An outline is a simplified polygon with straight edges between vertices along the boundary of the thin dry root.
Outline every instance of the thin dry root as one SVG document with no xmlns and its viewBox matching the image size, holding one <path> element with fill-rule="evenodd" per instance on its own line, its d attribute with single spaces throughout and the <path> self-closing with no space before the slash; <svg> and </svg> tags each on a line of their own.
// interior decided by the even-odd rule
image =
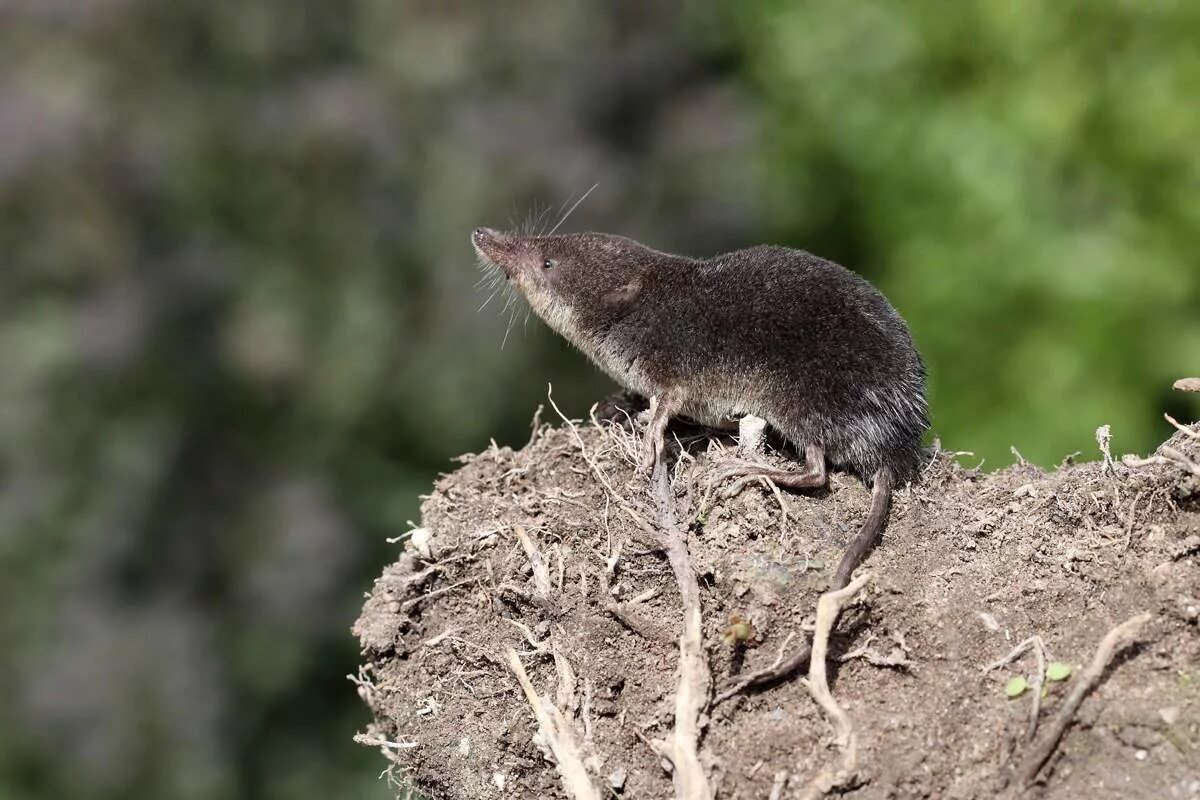
<svg viewBox="0 0 1200 800">
<path fill-rule="evenodd" d="M 673 635 L 646 618 L 644 614 L 634 610 L 632 603 L 614 603 L 605 604 L 605 611 L 610 614 L 631 631 L 648 640 L 670 643 L 674 639 Z"/>
<path fill-rule="evenodd" d="M 990 664 L 984 668 L 984 673 L 989 672 L 1014 661 L 1018 658 L 1027 650 L 1033 650 L 1037 664 L 1037 670 L 1034 681 L 1030 683 L 1031 693 L 1031 706 L 1030 717 L 1026 732 L 1026 740 L 1031 741 L 1035 735 L 1040 711 L 1041 689 L 1045 683 L 1046 667 L 1045 645 L 1040 636 L 1034 635 L 1021 642 L 1012 649 L 1008 655 Z"/>
<path fill-rule="evenodd" d="M 1099 681 L 1114 655 L 1134 640 L 1144 625 L 1152 616 L 1148 613 L 1142 613 L 1131 618 L 1111 629 L 1100 642 L 1092 661 L 1080 677 L 1060 709 L 1046 737 L 1026 758 L 1020 770 L 1021 783 L 1025 788 L 1032 784 L 1043 766 L 1054 752 L 1066 729 L 1073 721 L 1076 713 L 1083 700 Z"/>
<path fill-rule="evenodd" d="M 601 795 L 592 782 L 583 763 L 580 750 L 570 726 L 556 706 L 546 704 L 535 690 L 516 652 L 511 648 L 506 648 L 506 659 L 509 667 L 516 678 L 537 720 L 540 734 L 553 755 L 565 789 L 569 797 L 575 800 L 600 800 Z"/>
<path fill-rule="evenodd" d="M 673 768 L 672 776 L 677 800 L 711 800 L 714 795 L 705 770 L 700 761 L 697 749 L 700 731 L 700 717 L 707 703 L 710 676 L 703 648 L 699 586 L 691 566 L 684 534 L 675 520 L 674 501 L 666 466 L 661 461 L 655 466 L 654 481 L 655 497 L 662 534 L 662 541 L 677 582 L 683 606 L 683 625 L 679 642 L 680 652 L 679 677 L 675 698 L 675 723 L 671 739 L 651 742 L 656 751 L 671 761 Z"/>
<path fill-rule="evenodd" d="M 519 525 L 515 527 L 515 533 L 530 562 L 532 568 L 535 587 L 539 595 L 543 597 L 549 596 L 552 587 L 549 567 L 541 553 L 524 528 Z"/>
<path fill-rule="evenodd" d="M 407 762 L 399 756 L 397 751 L 401 751 L 418 747 L 419 742 L 401 742 L 389 740 L 380 735 L 371 733 L 358 733 L 352 738 L 356 743 L 368 746 L 378 747 L 383 756 L 395 766 L 405 769 Z"/>
<path fill-rule="evenodd" d="M 711 705 L 715 706 L 751 688 L 784 678 L 811 663 L 812 648 L 806 642 L 784 660 L 777 660 L 772 666 L 749 673 L 730 684 L 717 695 Z M 866 523 L 844 549 L 830 586 L 831 591 L 837 591 L 848 585 L 850 577 L 866 558 L 872 548 L 878 528 Z"/>
<path fill-rule="evenodd" d="M 580 454 L 610 497 L 630 518 L 639 529 L 652 537 L 657 536 L 657 532 L 654 528 L 633 506 L 627 499 L 615 491 L 607 475 L 595 460 L 588 452 L 575 423 L 565 416 L 552 398 L 552 387 L 548 387 L 547 397 L 553 409 L 568 428 L 579 450 Z"/>
<path fill-rule="evenodd" d="M 1122 463 L 1129 467 L 1139 467 L 1158 464 L 1175 464 L 1196 477 L 1200 477 L 1200 465 L 1173 448 L 1164 445 L 1160 449 L 1161 455 L 1152 455 L 1144 459 L 1129 455 L 1123 456 Z"/>
<path fill-rule="evenodd" d="M 773 776 L 773 781 L 768 800 L 781 800 L 785 788 L 790 774 L 786 771 L 779 771 Z"/>
<path fill-rule="evenodd" d="M 1169 424 L 1179 431 L 1192 438 L 1200 438 L 1200 430 L 1184 425 L 1169 414 L 1164 413 L 1164 417 Z"/>
<path fill-rule="evenodd" d="M 801 796 L 807 800 L 817 800 L 834 789 L 845 785 L 854 777 L 857 766 L 857 738 L 848 715 L 837 703 L 828 687 L 826 667 L 830 634 L 842 609 L 872 577 L 866 572 L 843 588 L 823 594 L 818 601 L 816 622 L 808 677 L 804 685 L 826 714 L 834 728 L 836 745 L 841 752 L 840 764 L 828 766 L 815 776 Z"/>
</svg>

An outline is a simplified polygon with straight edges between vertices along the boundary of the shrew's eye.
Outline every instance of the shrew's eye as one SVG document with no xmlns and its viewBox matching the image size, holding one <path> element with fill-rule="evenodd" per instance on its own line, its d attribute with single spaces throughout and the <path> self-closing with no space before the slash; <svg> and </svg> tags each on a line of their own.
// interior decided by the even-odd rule
<svg viewBox="0 0 1200 800">
<path fill-rule="evenodd" d="M 545 259 L 542 264 L 543 269 L 551 269 L 556 265 L 556 261 L 552 259 Z"/>
</svg>

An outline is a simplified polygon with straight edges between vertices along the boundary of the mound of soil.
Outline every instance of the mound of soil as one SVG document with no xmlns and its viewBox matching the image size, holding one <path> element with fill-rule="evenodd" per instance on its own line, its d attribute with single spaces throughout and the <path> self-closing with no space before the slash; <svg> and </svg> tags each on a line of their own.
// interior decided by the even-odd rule
<svg viewBox="0 0 1200 800">
<path fill-rule="evenodd" d="M 1183 462 L 1066 464 L 1050 472 L 1022 463 L 989 475 L 961 466 L 951 453 L 935 452 L 920 482 L 897 491 L 885 536 L 864 567 L 873 577 L 839 619 L 830 643 L 830 687 L 858 735 L 858 767 L 842 794 L 855 798 L 992 798 L 1004 793 L 1052 798 L 1199 798 L 1200 788 L 1200 479 Z M 377 721 L 358 738 L 381 749 L 408 782 L 430 798 L 567 798 L 558 762 L 507 657 L 511 647 L 548 712 L 574 746 L 599 797 L 673 798 L 672 776 L 650 742 L 671 737 L 679 679 L 681 600 L 670 562 L 629 512 L 654 521 L 649 478 L 636 469 L 636 437 L 623 427 L 595 422 L 576 427 L 541 427 L 519 452 L 500 447 L 463 459 L 463 468 L 441 479 L 423 505 L 422 526 L 376 583 L 355 626 L 364 657 L 358 684 Z M 814 611 L 844 544 L 865 518 L 870 494 L 855 478 L 833 474 L 828 491 L 791 495 L 755 485 L 701 513 L 701 486 L 722 456 L 713 440 L 681 431 L 684 453 L 675 465 L 672 489 L 700 590 L 704 651 L 712 678 L 701 722 L 700 759 L 719 798 L 797 797 L 814 775 L 839 758 L 830 722 L 796 675 L 755 688 L 710 708 L 707 703 L 738 676 L 768 666 L 811 636 Z M 1140 611 L 1152 614 L 1134 643 L 1120 651 L 1082 705 L 1036 783 L 1026 791 L 1013 776 L 1014 766 L 1040 742 L 1107 631 Z M 989 671 L 1021 641 L 1037 636 L 1048 659 L 1074 667 L 1068 679 L 1046 683 L 1036 733 L 1028 737 L 1034 691 L 1006 697 L 1009 679 L 1040 674 L 1032 651 Z M 1179 433 L 1167 444 L 1186 461 L 1200 462 L 1200 440 Z"/>
</svg>

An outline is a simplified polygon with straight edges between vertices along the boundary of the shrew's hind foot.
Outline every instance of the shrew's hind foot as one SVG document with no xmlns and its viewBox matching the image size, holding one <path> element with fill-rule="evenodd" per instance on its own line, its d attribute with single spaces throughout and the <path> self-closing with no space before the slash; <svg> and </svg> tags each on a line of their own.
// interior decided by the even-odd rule
<svg viewBox="0 0 1200 800">
<path fill-rule="evenodd" d="M 722 489 L 719 494 L 724 499 L 732 498 L 741 492 L 750 483 L 765 478 L 781 487 L 791 489 L 808 489 L 824 487 L 827 482 L 827 477 L 823 447 L 810 445 L 805 448 L 805 469 L 799 472 L 795 472 L 771 466 L 762 462 L 739 459 L 732 459 L 719 466 L 710 477 L 708 481 L 709 492 L 725 482 L 733 480 L 732 484 Z"/>
</svg>

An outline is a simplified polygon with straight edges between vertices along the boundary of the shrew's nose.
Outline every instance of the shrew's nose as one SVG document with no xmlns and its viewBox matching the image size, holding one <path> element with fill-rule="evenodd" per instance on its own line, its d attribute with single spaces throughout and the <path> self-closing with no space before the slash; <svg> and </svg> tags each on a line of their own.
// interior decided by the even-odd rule
<svg viewBox="0 0 1200 800">
<path fill-rule="evenodd" d="M 496 238 L 496 232 L 490 228 L 482 227 L 476 227 L 471 234 L 471 239 L 474 244 L 480 245 L 493 240 Z"/>
</svg>

